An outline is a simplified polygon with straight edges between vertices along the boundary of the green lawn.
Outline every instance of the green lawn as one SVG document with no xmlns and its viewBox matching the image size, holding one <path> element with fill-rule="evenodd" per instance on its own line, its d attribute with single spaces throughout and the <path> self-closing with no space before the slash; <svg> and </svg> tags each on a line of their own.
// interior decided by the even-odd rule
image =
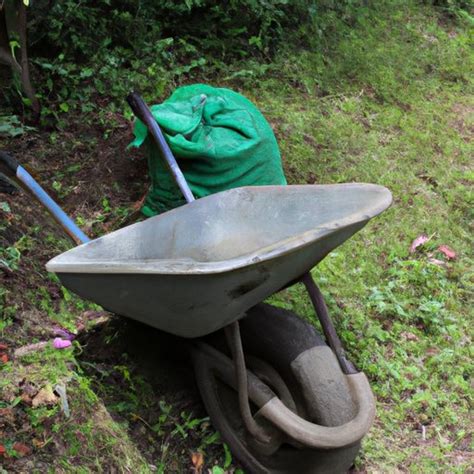
<svg viewBox="0 0 474 474">
<path fill-rule="evenodd" d="M 359 466 L 370 471 L 392 472 L 397 469 L 410 472 L 466 472 L 473 460 L 470 450 L 472 421 L 469 411 L 472 401 L 472 278 L 473 156 L 474 98 L 472 94 L 473 60 L 472 37 L 461 29 L 441 27 L 429 10 L 401 9 L 384 18 L 368 18 L 355 33 L 335 46 L 329 70 L 320 75 L 321 67 L 317 56 L 306 52 L 285 61 L 293 77 L 299 76 L 298 89 L 281 78 L 262 81 L 257 89 L 246 90 L 266 113 L 276 128 L 290 181 L 332 183 L 356 181 L 382 184 L 392 191 L 393 206 L 349 242 L 334 252 L 313 272 L 331 303 L 330 308 L 346 345 L 356 363 L 370 378 L 378 403 L 378 418 L 365 443 Z M 298 292 L 289 291 L 280 301 L 302 313 L 311 311 Z M 414 253 L 409 252 L 411 241 L 424 233 L 431 239 Z M 439 245 L 447 245 L 456 252 L 456 258 L 449 262 L 438 249 Z M 321 88 L 330 95 L 317 96 Z"/>
<path fill-rule="evenodd" d="M 474 62 L 471 26 L 440 18 L 432 7 L 421 7 L 411 2 L 388 2 L 360 17 L 355 24 L 340 30 L 323 56 L 318 37 L 291 54 L 282 52 L 270 65 L 237 64 L 211 82 L 239 90 L 259 106 L 276 131 L 289 183 L 373 182 L 388 187 L 393 195 L 393 206 L 324 260 L 313 273 L 325 296 L 338 330 L 354 363 L 368 375 L 377 400 L 377 420 L 364 443 L 356 468 L 369 472 L 467 472 L 472 466 L 472 284 L 472 210 L 474 105 L 473 84 Z M 181 471 L 191 465 L 190 451 L 202 451 L 206 461 L 232 471 L 230 452 L 220 445 L 207 420 L 157 397 L 150 382 L 126 356 L 107 366 L 95 361 L 79 367 L 83 349 L 75 342 L 73 351 L 39 351 L 3 365 L 0 398 L 0 408 L 15 409 L 17 418 L 29 423 L 29 431 L 7 432 L 5 444 L 11 456 L 21 458 L 14 448 L 16 442 L 33 443 L 33 464 L 21 464 L 40 470 L 48 465 L 67 472 L 101 471 L 113 466 L 121 472 L 150 472 L 152 463 L 160 472 Z M 9 247 L 4 241 L 0 256 L 12 269 L 0 294 L 0 310 L 3 303 L 0 335 L 12 348 L 45 339 L 45 328 L 60 323 L 74 330 L 78 319 L 88 325 L 86 313 L 97 309 L 80 301 L 47 278 L 34 252 L 47 246 L 40 262 L 67 247 L 51 228 L 40 229 L 33 221 L 21 217 L 27 201 L 2 197 L 4 215 L 14 215 L 1 226 L 10 231 Z M 73 195 L 91 185 L 64 172 L 63 156 L 73 152 L 84 167 L 100 147 L 111 149 L 108 160 L 121 160 L 129 132 L 108 130 L 94 141 L 82 130 L 72 137 L 65 130 L 52 135 L 32 135 L 40 166 L 54 162 L 45 179 L 77 215 L 98 234 L 115 228 L 129 208 L 127 183 L 110 183 L 106 200 L 90 201 L 85 208 L 72 203 Z M 19 399 L 22 379 L 41 386 L 67 380 L 73 420 L 64 420 L 57 405 L 32 408 Z M 301 288 L 295 287 L 276 296 L 272 301 L 311 319 L 311 310 Z M 128 392 L 113 394 L 101 381 L 119 380 Z M 10 141 L 10 148 L 29 149 L 28 136 Z M 411 254 L 411 242 L 423 233 L 430 239 Z M 36 311 L 42 327 L 24 317 L 26 311 Z M 456 253 L 451 261 L 438 248 L 445 244 Z M 113 346 L 117 333 L 106 331 L 103 340 Z M 139 437 L 149 439 L 147 446 L 135 443 Z M 16 224 L 25 235 L 10 232 Z M 148 436 L 134 433 L 139 425 Z M 72 127 L 81 120 L 71 115 Z"/>
</svg>

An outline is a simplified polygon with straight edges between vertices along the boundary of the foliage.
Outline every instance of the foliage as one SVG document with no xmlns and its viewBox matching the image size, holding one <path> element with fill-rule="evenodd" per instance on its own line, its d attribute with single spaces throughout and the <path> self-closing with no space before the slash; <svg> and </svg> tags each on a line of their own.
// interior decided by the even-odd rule
<svg viewBox="0 0 474 474">
<path fill-rule="evenodd" d="M 156 101 L 178 82 L 207 81 L 238 89 L 258 105 L 275 129 L 290 183 L 374 182 L 387 186 L 395 196 L 393 206 L 324 260 L 313 272 L 352 361 L 368 375 L 377 399 L 377 419 L 363 445 L 357 468 L 370 472 L 467 472 L 470 468 L 470 411 L 472 407 L 472 259 L 470 227 L 473 207 L 472 143 L 472 39 L 461 14 L 446 16 L 446 6 L 464 6 L 453 2 L 398 1 L 379 2 L 316 2 L 312 35 L 304 35 L 306 26 L 278 46 L 249 44 L 249 34 L 259 37 L 257 29 L 239 34 L 223 49 L 200 50 L 190 33 L 178 39 L 171 32 L 144 28 L 149 49 L 133 51 L 134 45 L 113 43 L 122 32 L 110 31 L 111 43 L 90 49 L 73 43 L 89 39 L 58 32 L 55 46 L 46 28 L 32 34 L 34 63 L 48 111 L 44 114 L 58 129 L 7 140 L 41 169 L 42 177 L 69 209 L 79 208 L 81 223 L 97 235 L 114 230 L 131 210 L 130 183 L 112 165 L 128 163 L 123 150 L 130 134 L 122 116 L 122 97 L 130 86 L 141 87 Z M 66 421 L 61 414 L 30 410 L 22 401 L 14 408 L 25 414 L 18 437 L 45 440 L 33 456 L 63 470 L 74 464 L 93 471 L 99 466 L 148 473 L 143 453 L 154 450 L 151 459 L 158 472 L 173 470 L 173 451 L 182 462 L 189 464 L 189 450 L 175 452 L 177 444 L 193 438 L 205 457 L 220 462 L 210 472 L 228 469 L 231 458 L 201 414 L 153 390 L 153 381 L 126 353 L 133 344 L 127 329 L 107 324 L 107 338 L 67 352 L 46 351 L 27 358 L 23 369 L 18 359 L 3 366 L 0 388 L 17 387 L 17 381 L 40 378 L 42 382 L 72 377 L 68 387 L 73 419 Z M 0 210 L 8 216 L 0 226 L 7 229 L 0 256 L 8 265 L 5 287 L 0 288 L 0 336 L 12 347 L 32 342 L 24 312 L 32 308 L 42 315 L 33 337 L 44 338 L 44 328 L 61 323 L 72 330 L 87 310 L 98 310 L 61 289 L 57 281 L 47 277 L 41 262 L 66 249 L 66 243 L 45 229 L 18 220 L 27 213 L 20 197 L 1 197 Z M 302 289 L 296 286 L 273 297 L 273 302 L 296 312 L 316 323 Z M 83 205 L 82 200 L 99 183 L 94 174 L 103 165 L 112 167 L 94 198 Z M 411 241 L 424 232 L 431 241 L 412 254 L 409 250 Z M 103 402 L 118 421 L 98 420 L 95 414 Z M 456 250 L 456 258 L 448 261 L 437 249 L 444 244 Z M 84 125 L 84 120 L 115 121 L 103 128 Z M 186 3 L 175 2 L 178 16 L 189 15 Z M 126 350 L 112 354 L 119 338 L 126 341 Z M 283 35 L 294 30 L 281 21 Z M 278 42 L 278 28 L 271 26 L 271 33 Z M 191 0 L 191 12 L 203 6 Z M 35 435 L 24 426 L 35 423 Z M 96 2 L 103 13 L 108 3 Z M 78 20 L 87 31 L 87 19 Z M 98 358 L 85 357 L 95 350 Z M 219 450 L 215 458 L 206 453 Z M 48 247 L 39 260 L 37 253 Z"/>
<path fill-rule="evenodd" d="M 13 247 L 9 247 L 5 248 L 0 248 L 0 267 L 11 271 L 18 269 L 18 264 L 20 260 L 21 255 L 17 248 Z"/>
<path fill-rule="evenodd" d="M 205 80 L 222 73 L 230 79 L 255 79 L 272 69 L 271 59 L 288 45 L 295 47 L 309 47 L 319 54 L 319 68 L 316 73 L 323 73 L 332 62 L 330 53 L 333 46 L 341 41 L 349 41 L 365 55 L 367 48 L 362 37 L 359 44 L 353 41 L 352 32 L 354 28 L 371 27 L 370 20 L 380 21 L 380 15 L 386 7 L 399 11 L 398 2 L 376 2 L 360 0 L 335 1 L 331 0 L 229 0 L 217 3 L 210 0 L 150 1 L 87 0 L 79 4 L 74 0 L 57 1 L 39 0 L 29 9 L 30 21 L 28 26 L 32 60 L 39 78 L 38 94 L 43 104 L 43 123 L 64 126 L 64 114 L 76 110 L 87 116 L 92 112 L 105 120 L 106 111 L 125 111 L 124 97 L 133 88 L 156 100 L 178 85 L 203 75 Z M 451 14 L 469 16 L 469 4 L 472 0 L 444 0 L 442 9 Z M 340 64 L 345 70 L 334 70 L 335 75 L 350 77 L 353 60 L 349 56 L 346 62 Z M 8 96 L 11 104 L 17 91 Z M 333 82 L 337 77 L 329 77 L 327 82 Z M 370 74 L 370 62 L 365 64 Z"/>
<path fill-rule="evenodd" d="M 63 2 L 55 2 L 54 6 L 46 12 L 47 2 L 36 2 L 36 8 L 43 13 L 42 20 L 32 28 L 33 41 L 40 41 L 43 45 L 48 44 L 70 57 L 86 59 L 98 51 L 110 54 L 114 50 L 126 54 L 128 61 L 132 58 L 142 59 L 151 53 L 159 57 L 162 46 L 170 47 L 163 59 L 169 59 L 178 52 L 186 53 L 186 48 L 181 49 L 186 42 L 200 49 L 202 54 L 230 54 L 236 56 L 247 55 L 253 51 L 247 47 L 249 43 L 257 48 L 270 48 L 273 41 L 281 39 L 284 28 L 304 19 L 314 2 L 279 0 L 266 1 L 252 0 L 228 0 L 217 4 L 211 0 L 149 1 L 137 2 L 132 0 L 120 1 L 112 0 L 86 1 L 81 3 L 79 9 L 76 0 L 67 0 Z M 49 28 L 41 32 L 47 22 Z M 156 44 L 161 40 L 165 45 Z"/>
<path fill-rule="evenodd" d="M 150 1 L 87 0 L 79 4 L 74 0 L 59 1 L 39 0 L 29 9 L 30 19 L 28 28 L 32 61 L 40 78 L 38 95 L 44 104 L 43 116 L 47 123 L 62 125 L 62 116 L 74 108 L 85 114 L 106 105 L 112 110 L 123 109 L 123 97 L 133 88 L 157 98 L 169 89 L 198 74 L 211 74 L 228 69 L 230 64 L 256 58 L 266 63 L 290 37 L 295 44 L 305 43 L 309 32 L 317 32 L 321 37 L 332 28 L 334 17 L 350 24 L 366 2 L 362 0 L 348 0 L 337 2 L 330 0 L 270 0 L 229 0 L 217 3 L 210 0 Z M 98 95 L 104 98 L 98 103 L 91 98 Z M 13 95 L 9 96 L 10 103 L 14 104 Z"/>
<path fill-rule="evenodd" d="M 425 2 L 433 5 L 440 8 L 452 16 L 456 16 L 462 19 L 470 20 L 471 22 L 474 20 L 472 16 L 474 12 L 474 0 L 425 0 Z"/>
<path fill-rule="evenodd" d="M 30 131 L 34 130 L 35 128 L 24 125 L 16 115 L 12 115 L 10 116 L 0 116 L 0 138 L 3 134 L 3 136 L 16 137 Z"/>
</svg>

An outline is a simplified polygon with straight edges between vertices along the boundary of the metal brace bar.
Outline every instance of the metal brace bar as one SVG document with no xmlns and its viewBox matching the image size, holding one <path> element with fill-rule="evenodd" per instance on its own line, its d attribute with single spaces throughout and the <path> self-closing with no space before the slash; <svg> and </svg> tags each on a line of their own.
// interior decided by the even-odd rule
<svg viewBox="0 0 474 474">
<path fill-rule="evenodd" d="M 301 281 L 305 286 L 320 322 L 328 345 L 334 352 L 338 360 L 342 370 L 346 374 L 355 374 L 360 372 L 356 368 L 346 357 L 344 349 L 331 320 L 321 292 L 309 272 L 301 276 Z"/>
</svg>

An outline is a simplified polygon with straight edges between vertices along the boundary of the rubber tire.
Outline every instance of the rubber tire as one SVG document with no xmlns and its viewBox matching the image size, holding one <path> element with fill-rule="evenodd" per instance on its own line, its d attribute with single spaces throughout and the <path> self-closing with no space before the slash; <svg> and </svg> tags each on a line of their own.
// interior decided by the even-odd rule
<svg viewBox="0 0 474 474">
<path fill-rule="evenodd" d="M 360 448 L 360 442 L 348 447 L 331 450 L 322 450 L 306 448 L 299 449 L 287 444 L 282 444 L 275 453 L 270 456 L 263 455 L 254 448 L 243 425 L 238 404 L 237 393 L 231 388 L 217 378 L 206 362 L 206 356 L 200 357 L 198 353 L 193 359 L 197 385 L 213 426 L 219 431 L 223 439 L 229 446 L 234 456 L 247 472 L 257 474 L 300 474 L 345 473 L 350 469 Z M 295 314 L 265 305 L 258 305 L 260 309 L 268 314 L 274 311 L 280 313 L 285 312 L 287 317 L 294 318 Z M 338 383 L 331 383 L 323 388 L 330 398 L 331 392 Z M 334 379 L 343 382 L 344 374 L 335 370 Z M 294 380 L 290 380 L 278 371 L 290 388 L 294 386 Z M 327 357 L 335 357 L 332 352 L 326 351 Z M 313 327 L 305 323 L 309 331 L 314 331 Z M 275 347 L 278 348 L 278 341 L 275 341 Z M 260 310 L 255 306 L 253 312 Z M 341 424 L 346 421 L 341 419 Z"/>
</svg>

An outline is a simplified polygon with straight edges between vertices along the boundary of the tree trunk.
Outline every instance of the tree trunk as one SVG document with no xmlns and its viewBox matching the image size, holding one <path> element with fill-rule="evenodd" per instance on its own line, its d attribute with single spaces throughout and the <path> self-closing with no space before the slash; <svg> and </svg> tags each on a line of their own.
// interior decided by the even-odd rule
<svg viewBox="0 0 474 474">
<path fill-rule="evenodd" d="M 29 66 L 27 50 L 27 18 L 26 7 L 22 0 L 19 0 L 20 5 L 19 10 L 19 30 L 21 54 L 21 58 L 20 62 L 21 66 L 21 82 L 25 93 L 30 100 L 34 114 L 35 121 L 39 121 L 40 111 L 40 104 L 35 94 L 35 91 L 32 85 L 30 78 Z"/>
<path fill-rule="evenodd" d="M 33 113 L 34 122 L 38 121 L 41 109 L 39 101 L 35 94 L 35 90 L 31 82 L 29 68 L 27 48 L 27 18 L 26 7 L 22 0 L 9 0 L 0 4 L 0 63 L 11 67 L 13 73 L 19 76 L 24 94 L 30 100 Z M 20 64 L 16 59 L 11 50 L 10 43 L 14 38 L 18 34 L 18 42 L 20 46 Z"/>
<path fill-rule="evenodd" d="M 0 63 L 11 67 L 15 73 L 21 74 L 21 67 L 16 61 L 11 54 L 8 37 L 5 10 L 5 5 L 0 6 Z"/>
</svg>

